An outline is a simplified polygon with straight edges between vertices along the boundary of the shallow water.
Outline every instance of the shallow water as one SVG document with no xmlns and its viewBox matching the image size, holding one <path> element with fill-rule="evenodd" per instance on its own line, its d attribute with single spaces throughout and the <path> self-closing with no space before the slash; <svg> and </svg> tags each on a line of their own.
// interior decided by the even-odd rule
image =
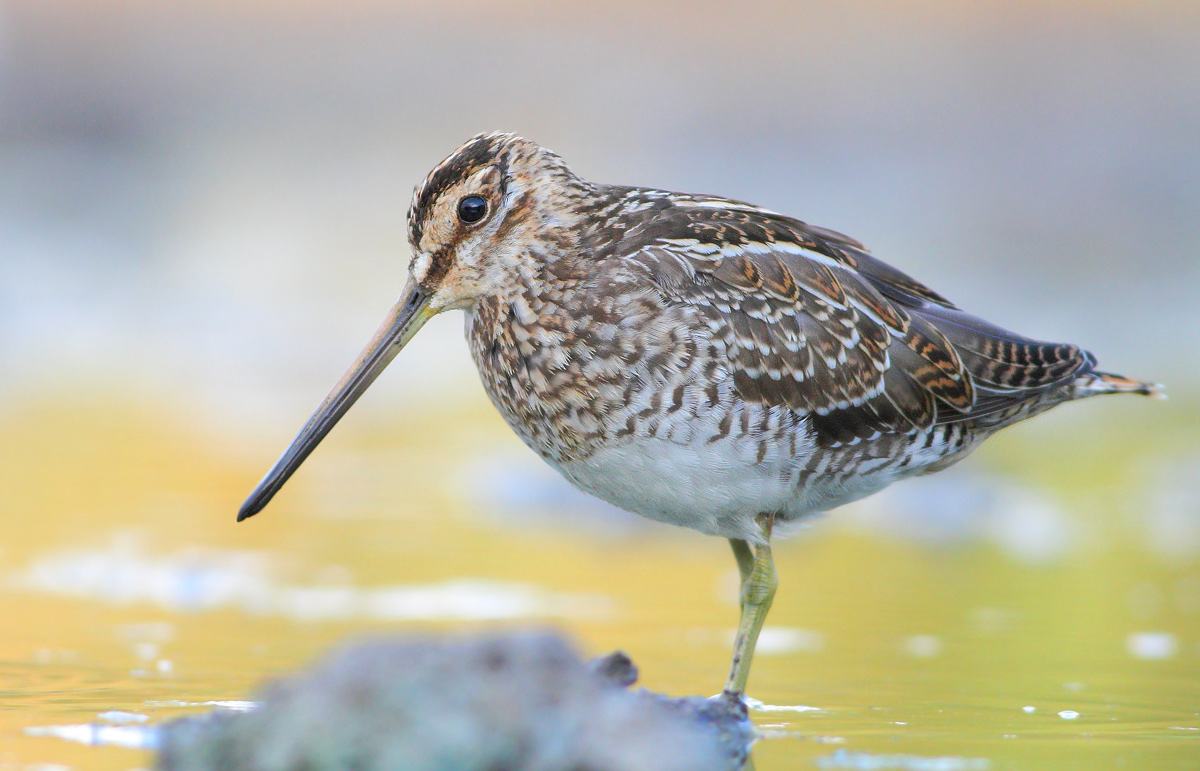
<svg viewBox="0 0 1200 771">
<path fill-rule="evenodd" d="M 152 765 L 148 751 L 118 746 L 160 720 L 253 698 L 255 684 L 308 662 L 339 641 L 355 635 L 545 623 L 568 630 L 589 655 L 622 648 L 640 665 L 643 685 L 672 695 L 713 694 L 722 686 L 736 617 L 734 564 L 724 542 L 618 515 L 571 492 L 526 453 L 480 398 L 452 411 L 389 412 L 377 403 L 338 429 L 267 512 L 235 525 L 236 506 L 290 437 L 255 441 L 183 419 L 188 412 L 114 393 L 85 401 L 41 395 L 9 399 L 0 423 L 0 501 L 8 515 L 0 553 L 0 768 L 134 769 Z M 749 686 L 764 737 L 754 750 L 756 768 L 953 769 L 1194 768 L 1200 763 L 1200 509 L 1197 410 L 1180 399 L 1163 404 L 1128 399 L 1072 407 L 1005 434 L 954 471 L 908 484 L 821 520 L 776 548 L 781 585 Z"/>
</svg>

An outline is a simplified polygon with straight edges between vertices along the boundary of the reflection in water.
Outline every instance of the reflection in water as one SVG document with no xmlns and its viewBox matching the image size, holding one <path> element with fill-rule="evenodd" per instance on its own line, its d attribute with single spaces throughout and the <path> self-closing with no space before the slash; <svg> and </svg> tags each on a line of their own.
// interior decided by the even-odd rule
<svg viewBox="0 0 1200 771">
<path fill-rule="evenodd" d="M 937 656 L 942 652 L 943 644 L 941 640 L 937 637 L 932 635 L 915 635 L 906 639 L 903 646 L 906 652 L 913 657 L 922 658 L 931 658 Z"/>
<path fill-rule="evenodd" d="M 28 568 L 9 577 L 12 585 L 22 589 L 119 605 L 150 603 L 171 611 L 192 612 L 234 608 L 255 615 L 280 615 L 300 621 L 328 621 L 495 620 L 537 617 L 582 618 L 602 616 L 611 612 L 611 600 L 600 595 L 554 593 L 529 585 L 482 580 L 458 579 L 434 585 L 363 588 L 352 586 L 301 586 L 278 583 L 271 574 L 269 556 L 263 553 L 190 550 L 169 557 L 154 558 L 142 555 L 132 539 L 119 536 L 107 550 L 65 550 L 36 558 Z M 134 647 L 143 658 L 154 658 L 157 646 L 142 642 Z M 159 659 L 158 670 L 170 669 L 170 661 Z"/>
<path fill-rule="evenodd" d="M 158 750 L 160 743 L 160 726 L 156 724 L 145 724 L 151 719 L 148 715 L 117 710 L 109 710 L 98 714 L 99 723 L 39 726 L 29 726 L 24 728 L 25 735 L 33 737 L 49 737 L 94 747 L 115 747 L 140 750 Z M 234 700 L 224 701 L 190 702 L 175 700 L 147 702 L 147 707 L 152 709 L 171 708 L 204 707 L 217 711 L 234 712 L 249 712 L 258 705 L 254 702 Z"/>
<path fill-rule="evenodd" d="M 252 710 L 257 707 L 257 702 L 242 700 L 227 700 L 196 702 L 190 702 L 178 700 L 167 700 L 163 701 L 147 701 L 145 706 L 154 708 L 163 707 L 208 707 L 236 712 L 244 712 Z"/>
<path fill-rule="evenodd" d="M 1132 656 L 1137 658 L 1154 660 L 1171 658 L 1176 654 L 1178 647 L 1177 639 L 1169 633 L 1155 632 L 1141 632 L 1130 634 L 1127 638 L 1127 648 Z"/>
<path fill-rule="evenodd" d="M 111 711 L 101 712 L 97 717 L 106 723 L 115 724 L 143 723 L 149 720 L 148 715 L 117 710 L 109 710 Z"/>
<path fill-rule="evenodd" d="M 967 758 L 950 756 L 942 757 L 927 757 L 900 754 L 886 755 L 840 749 L 831 754 L 818 758 L 815 763 L 819 769 L 850 769 L 854 771 L 881 771 L 885 769 L 900 771 L 985 771 L 991 767 L 990 761 L 983 758 Z"/>
<path fill-rule="evenodd" d="M 770 655 L 800 652 L 807 652 L 814 653 L 820 651 L 824 644 L 824 638 L 819 632 L 803 629 L 775 627 L 764 627 L 761 631 L 756 650 L 756 655 Z"/>
<path fill-rule="evenodd" d="M 156 750 L 158 740 L 157 731 L 151 726 L 93 724 L 35 726 L 24 728 L 24 734 L 33 737 L 51 737 L 90 746 L 104 746 L 143 750 Z"/>
<path fill-rule="evenodd" d="M 746 697 L 745 702 L 749 710 L 756 712 L 795 712 L 799 713 L 808 712 L 821 712 L 821 708 L 802 705 L 793 705 L 783 706 L 766 704 L 756 699 L 750 697 Z"/>
</svg>

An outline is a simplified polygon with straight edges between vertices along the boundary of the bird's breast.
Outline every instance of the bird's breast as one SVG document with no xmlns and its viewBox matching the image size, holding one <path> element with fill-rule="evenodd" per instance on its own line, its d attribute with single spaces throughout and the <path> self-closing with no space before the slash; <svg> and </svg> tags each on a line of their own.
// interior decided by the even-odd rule
<svg viewBox="0 0 1200 771">
<path fill-rule="evenodd" d="M 596 388 L 569 359 L 570 327 L 553 314 L 537 314 L 525 298 L 485 297 L 467 311 L 466 332 L 472 355 L 487 394 L 511 428 L 533 449 L 549 461 L 564 460 L 586 454 L 586 448 L 599 434 L 595 410 L 588 407 Z"/>
<path fill-rule="evenodd" d="M 692 442 L 697 431 L 721 432 L 721 413 L 736 402 L 731 376 L 714 354 L 708 332 L 689 309 L 663 306 L 656 297 L 635 287 L 631 290 L 563 292 L 549 298 L 528 292 L 482 299 L 467 313 L 467 339 L 486 391 L 510 426 L 531 446 L 550 462 L 582 459 L 617 442 L 634 438 L 652 438 L 683 445 Z"/>
<path fill-rule="evenodd" d="M 690 333 L 689 321 L 659 314 L 623 326 L 618 319 L 580 312 L 561 317 L 532 319 L 499 299 L 487 299 L 468 311 L 466 335 L 485 390 L 507 423 L 532 449 L 579 487 L 619 507 L 653 518 L 706 532 L 744 538 L 753 529 L 753 515 L 762 511 L 797 512 L 815 510 L 824 492 L 804 490 L 803 477 L 816 448 L 807 418 L 784 407 L 748 403 L 739 397 L 731 376 L 702 335 Z"/>
</svg>

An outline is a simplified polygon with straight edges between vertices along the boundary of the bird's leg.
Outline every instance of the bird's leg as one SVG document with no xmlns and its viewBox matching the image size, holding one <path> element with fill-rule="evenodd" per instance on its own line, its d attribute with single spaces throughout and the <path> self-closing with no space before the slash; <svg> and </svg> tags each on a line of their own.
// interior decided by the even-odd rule
<svg viewBox="0 0 1200 771">
<path fill-rule="evenodd" d="M 735 541 L 733 548 L 744 578 L 741 594 L 742 604 L 741 617 L 735 641 L 730 673 L 724 691 L 739 696 L 744 694 L 756 643 L 775 594 L 778 583 L 769 541 L 774 520 L 774 514 L 759 517 L 764 540 L 761 544 L 756 544 L 748 576 L 744 563 L 749 559 L 749 547 L 745 541 Z"/>
<path fill-rule="evenodd" d="M 746 540 L 730 538 L 729 542 L 732 548 L 740 574 L 739 593 L 739 607 L 744 608 L 748 581 L 754 567 L 754 556 L 750 545 Z"/>
</svg>

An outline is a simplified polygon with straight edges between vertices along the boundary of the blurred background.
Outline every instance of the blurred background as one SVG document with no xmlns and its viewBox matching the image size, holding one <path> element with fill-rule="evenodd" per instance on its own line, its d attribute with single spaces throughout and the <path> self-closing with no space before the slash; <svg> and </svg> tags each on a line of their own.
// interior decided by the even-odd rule
<svg viewBox="0 0 1200 771">
<path fill-rule="evenodd" d="M 236 508 L 368 338 L 400 291 L 408 264 L 404 216 L 414 184 L 462 141 L 481 130 L 513 130 L 555 149 L 589 180 L 736 196 L 851 235 L 970 311 L 1034 337 L 1082 343 L 1111 371 L 1168 384 L 1170 402 L 1125 398 L 1071 405 L 1003 434 L 951 472 L 901 485 L 822 520 L 778 549 L 782 584 L 749 691 L 783 710 L 756 713 L 770 737 L 756 750 L 760 768 L 865 767 L 889 753 L 963 761 L 953 768 L 1191 767 L 1200 748 L 1200 354 L 1200 6 L 1192 2 L 1110 1 L 653 3 L 190 0 L 0 1 L 0 592 L 0 673 L 7 708 L 0 720 L 0 764 L 130 768 L 149 762 L 138 752 L 78 747 L 28 734 L 42 726 L 170 717 L 207 702 L 248 698 L 256 682 L 307 661 L 341 638 L 371 632 L 538 622 L 567 628 L 588 654 L 623 647 L 642 665 L 644 684 L 676 695 L 717 692 L 737 615 L 733 565 L 724 542 L 640 521 L 574 493 L 514 438 L 486 402 L 453 313 L 429 324 L 264 514 L 235 527 Z"/>
</svg>

